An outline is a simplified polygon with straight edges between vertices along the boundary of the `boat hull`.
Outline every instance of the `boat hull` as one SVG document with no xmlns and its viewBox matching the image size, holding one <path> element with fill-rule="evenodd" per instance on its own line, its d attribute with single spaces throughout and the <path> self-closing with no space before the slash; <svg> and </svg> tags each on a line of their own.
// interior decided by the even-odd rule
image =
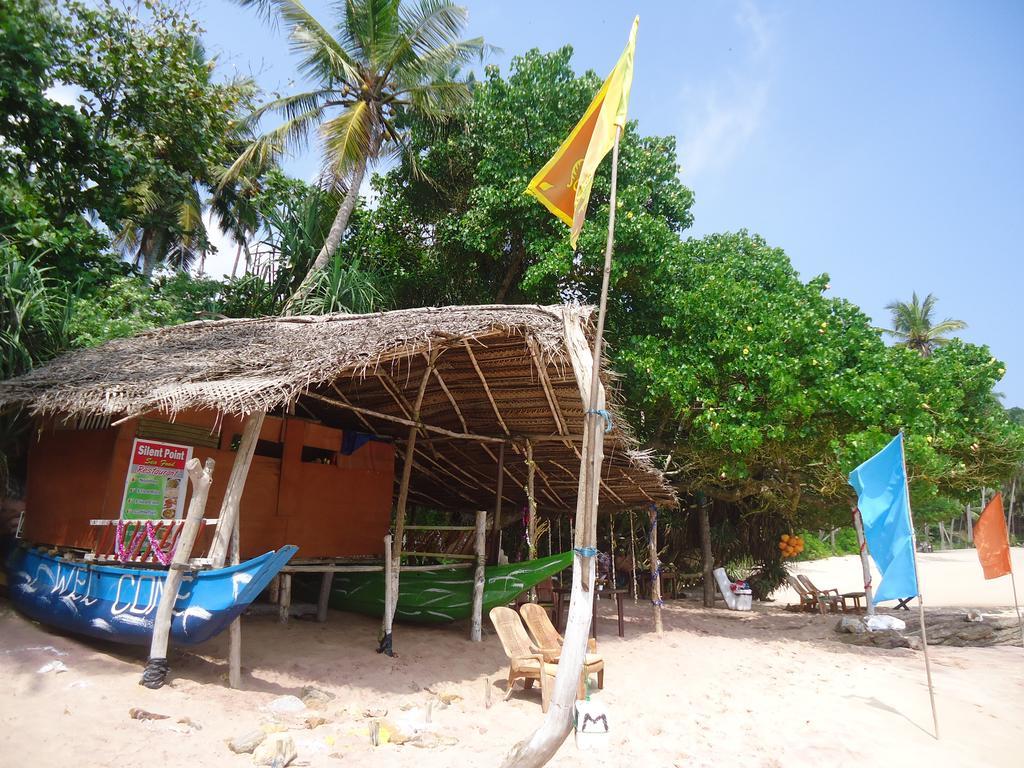
<svg viewBox="0 0 1024 768">
<path fill-rule="evenodd" d="M 19 546 L 9 552 L 6 563 L 11 600 L 17 609 L 32 619 L 67 632 L 121 643 L 149 645 L 167 573 L 163 570 L 130 568 L 78 562 Z M 266 588 L 270 581 L 295 553 L 297 548 L 289 545 L 234 566 L 185 573 L 173 611 L 170 638 L 173 643 L 192 645 L 205 642 L 227 627 Z"/>
<path fill-rule="evenodd" d="M 395 619 L 417 623 L 444 623 L 467 618 L 471 616 L 474 569 L 454 568 L 435 571 L 406 571 L 401 574 Z M 507 604 L 539 582 L 571 565 L 573 553 L 568 552 L 527 562 L 486 567 L 483 609 L 485 615 L 493 607 Z M 334 578 L 330 603 L 334 608 L 375 616 L 383 615 L 384 597 L 384 578 L 381 572 L 366 573 L 337 573 Z"/>
</svg>

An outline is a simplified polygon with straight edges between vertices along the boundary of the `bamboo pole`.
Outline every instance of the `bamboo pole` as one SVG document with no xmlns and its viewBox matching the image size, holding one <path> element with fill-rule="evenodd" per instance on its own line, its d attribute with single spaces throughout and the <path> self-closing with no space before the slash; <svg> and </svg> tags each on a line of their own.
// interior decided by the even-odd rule
<svg viewBox="0 0 1024 768">
<path fill-rule="evenodd" d="M 188 569 L 192 549 L 201 525 L 215 465 L 214 459 L 208 458 L 202 468 L 198 459 L 192 458 L 185 466 L 193 488 L 192 495 L 181 534 L 170 565 L 155 618 L 149 657 L 139 684 L 155 690 L 163 685 L 168 671 L 167 652 L 174 608 L 184 573 Z"/>
<path fill-rule="evenodd" d="M 233 530 L 239 515 L 240 503 L 249 469 L 265 418 L 265 412 L 256 412 L 249 415 L 245 423 L 238 450 L 235 455 L 209 554 L 210 564 L 215 568 L 223 567 L 226 560 Z"/>
<path fill-rule="evenodd" d="M 500 557 L 501 545 L 501 526 L 503 485 L 505 468 L 505 447 L 504 443 L 499 446 L 499 450 L 497 463 L 496 498 L 492 532 L 494 536 L 495 545 L 495 563 L 497 563 Z"/>
<path fill-rule="evenodd" d="M 482 619 L 483 597 L 485 582 L 486 519 L 487 512 L 479 509 L 476 513 L 475 526 L 475 544 L 476 562 L 472 598 L 472 620 L 470 638 L 472 642 L 480 642 L 482 638 Z"/>
<path fill-rule="evenodd" d="M 933 718 L 934 734 L 936 739 L 939 740 L 939 732 L 932 677 L 930 667 L 925 619 L 917 559 L 917 546 L 909 490 L 909 477 L 907 473 L 905 456 L 904 441 L 900 441 L 905 483 L 904 489 L 910 526 L 912 550 L 916 584 L 918 592 L 918 603 L 922 642 L 922 647 L 925 661 L 926 675 Z"/>
<path fill-rule="evenodd" d="M 392 563 L 392 535 L 388 534 L 384 538 L 384 580 L 385 592 L 382 634 L 377 652 L 390 656 L 394 656 L 392 648 L 392 634 L 394 607 L 396 605 Z"/>
<path fill-rule="evenodd" d="M 662 609 L 663 601 L 661 595 L 661 588 L 659 568 L 657 528 L 658 516 L 656 508 L 652 508 L 648 513 L 650 524 L 649 543 L 649 549 L 651 584 L 651 598 L 655 630 L 658 635 L 663 634 Z"/>
<path fill-rule="evenodd" d="M 698 495 L 698 515 L 701 539 L 702 551 L 703 595 L 703 603 L 705 607 L 714 608 L 714 594 L 716 586 L 714 582 L 714 561 L 711 543 L 709 513 L 707 499 L 701 491 Z"/>
<path fill-rule="evenodd" d="M 234 619 L 229 626 L 228 680 L 230 689 L 241 689 L 241 616 Z M 240 565 L 240 520 L 236 520 L 232 530 L 231 543 L 231 565 Z"/>
<path fill-rule="evenodd" d="M 528 516 L 527 525 L 528 551 L 528 560 L 534 560 L 538 557 L 537 528 L 537 507 L 535 493 L 535 474 L 536 466 L 533 456 L 533 443 L 527 440 L 526 449 L 527 479 L 526 487 L 527 497 L 527 512 Z M 537 593 L 535 585 L 529 592 L 530 602 L 537 602 Z"/>
<path fill-rule="evenodd" d="M 638 587 L 635 550 L 634 513 L 631 509 L 630 514 L 630 555 L 631 563 L 633 596 L 634 604 L 638 603 Z"/>
<path fill-rule="evenodd" d="M 584 440 L 577 501 L 572 587 L 563 645 L 548 711 L 542 724 L 532 736 L 514 747 L 503 764 L 504 768 L 537 768 L 547 763 L 564 741 L 572 726 L 575 700 L 584 663 L 593 608 L 592 586 L 594 582 L 598 494 L 603 453 L 604 420 L 600 417 L 604 406 L 600 375 L 603 338 L 612 260 L 617 192 L 618 153 L 622 126 L 617 124 L 613 148 L 609 210 L 609 221 L 597 325 L 592 355 L 589 388 L 584 392 L 586 373 L 583 369 L 585 340 L 580 350 L 576 331 L 569 328 L 569 317 L 566 316 L 566 342 L 579 386 L 587 404 L 584 426 Z"/>
<path fill-rule="evenodd" d="M 416 443 L 419 431 L 418 426 L 422 404 L 428 382 L 439 354 L 437 349 L 430 354 L 425 371 L 420 382 L 413 411 L 414 424 L 409 429 L 404 457 L 398 498 L 396 506 L 395 531 L 391 549 L 390 559 L 393 563 L 389 573 L 388 583 L 391 587 L 391 599 L 386 599 L 382 623 L 383 635 L 378 650 L 392 657 L 392 634 L 393 620 L 400 588 L 401 555 L 409 487 Z"/>
<path fill-rule="evenodd" d="M 863 580 L 867 616 L 875 615 L 875 606 L 873 600 L 872 580 L 869 561 L 866 538 L 864 534 L 863 523 L 860 512 L 858 507 L 854 506 L 852 513 L 853 522 L 858 541 L 860 558 L 862 566 Z"/>
</svg>

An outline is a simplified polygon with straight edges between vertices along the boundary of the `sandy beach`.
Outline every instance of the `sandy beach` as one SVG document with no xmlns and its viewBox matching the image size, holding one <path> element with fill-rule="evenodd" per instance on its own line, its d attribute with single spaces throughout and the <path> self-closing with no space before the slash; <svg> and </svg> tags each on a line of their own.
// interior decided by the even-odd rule
<svg viewBox="0 0 1024 768">
<path fill-rule="evenodd" d="M 507 703 L 502 701 L 507 664 L 496 637 L 487 627 L 483 644 L 467 642 L 467 626 L 397 627 L 395 660 L 375 654 L 377 621 L 332 611 L 326 624 L 295 620 L 283 627 L 271 616 L 247 617 L 243 623 L 243 691 L 226 689 L 226 636 L 172 657 L 171 685 L 155 692 L 136 685 L 145 652 L 73 639 L 52 633 L 22 618 L 3 600 L 0 613 L 0 764 L 44 766 L 252 766 L 252 756 L 232 754 L 225 742 L 251 729 L 288 730 L 298 750 L 295 766 L 493 766 L 541 721 L 539 692 L 518 690 Z M 602 752 L 579 752 L 569 738 L 550 765 L 655 766 L 781 766 L 852 765 L 1019 766 L 1019 746 L 1024 735 L 1024 650 L 1018 647 L 931 649 L 942 740 L 933 739 L 922 654 L 908 650 L 865 649 L 841 643 L 833 629 L 836 617 L 784 612 L 780 602 L 758 605 L 750 615 L 705 609 L 694 599 L 671 601 L 665 608 L 665 634 L 656 636 L 648 604 L 627 602 L 626 638 L 617 638 L 612 604 L 602 600 L 599 647 L 606 660 L 606 689 L 596 694 L 607 710 L 612 731 Z M 964 589 L 972 599 L 962 605 L 1008 605 L 1009 580 L 993 583 L 991 596 L 966 583 L 969 552 L 924 555 L 921 570 L 934 605 L 956 605 Z M 855 589 L 860 565 L 849 557 L 800 565 L 822 586 Z M 431 733 L 418 743 L 370 745 L 370 722 L 379 717 L 400 730 L 417 726 Z M 267 708 L 282 696 L 302 697 L 311 684 L 334 698 L 293 714 L 275 714 Z M 138 721 L 128 715 L 132 707 L 170 716 L 166 720 Z M 37 671 L 55 660 L 67 667 L 65 672 Z M 1015 561 L 1024 565 L 1024 551 L 1014 551 Z"/>
</svg>

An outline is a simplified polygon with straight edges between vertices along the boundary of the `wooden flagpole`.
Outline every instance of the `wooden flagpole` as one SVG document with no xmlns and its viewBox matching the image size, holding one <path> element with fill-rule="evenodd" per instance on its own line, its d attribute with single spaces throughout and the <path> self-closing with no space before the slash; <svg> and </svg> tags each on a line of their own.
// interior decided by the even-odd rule
<svg viewBox="0 0 1024 768">
<path fill-rule="evenodd" d="M 1015 581 L 1015 576 L 1012 567 L 1012 551 L 1011 553 L 1011 569 L 1010 574 L 1015 608 L 1015 612 L 1017 616 L 1021 637 L 1022 647 L 1024 647 L 1024 623 L 1021 616 L 1018 599 Z"/>
<path fill-rule="evenodd" d="M 503 763 L 503 768 L 539 768 L 547 763 L 559 748 L 572 728 L 575 701 L 583 668 L 593 609 L 593 596 L 596 547 L 596 525 L 601 464 L 603 460 L 603 436 L 605 424 L 601 411 L 601 388 L 600 375 L 605 319 L 612 261 L 617 195 L 617 179 L 619 143 L 623 127 L 616 124 L 611 173 L 609 220 L 597 325 L 594 342 L 590 388 L 585 421 L 583 453 L 581 459 L 580 494 L 584 497 L 578 501 L 574 548 L 573 582 L 562 650 L 548 712 L 542 724 L 530 738 L 516 745 Z"/>
<path fill-rule="evenodd" d="M 909 490 L 909 477 L 906 466 L 904 439 L 900 440 L 901 456 L 904 473 L 906 500 L 912 540 L 912 551 L 915 574 L 915 582 L 917 586 L 917 593 L 922 642 L 928 687 L 933 720 L 935 738 L 939 740 L 939 731 L 933 684 L 930 667 L 926 629 L 917 558 L 917 546 Z M 901 429 L 901 438 L 903 434 Z"/>
<path fill-rule="evenodd" d="M 873 597 L 872 581 L 866 539 L 864 534 L 863 523 L 859 507 L 854 506 L 852 513 L 853 521 L 858 541 L 860 559 L 861 559 L 866 606 L 867 616 L 875 615 L 875 609 Z"/>
</svg>

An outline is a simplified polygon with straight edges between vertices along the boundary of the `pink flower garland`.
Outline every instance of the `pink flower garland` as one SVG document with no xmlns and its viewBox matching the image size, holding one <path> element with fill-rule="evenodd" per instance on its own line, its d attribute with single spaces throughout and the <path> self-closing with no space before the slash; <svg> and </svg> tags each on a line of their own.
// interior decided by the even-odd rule
<svg viewBox="0 0 1024 768">
<path fill-rule="evenodd" d="M 168 566 L 171 562 L 173 555 L 174 547 L 170 552 L 166 553 L 161 549 L 159 543 L 156 539 L 154 527 L 151 522 L 146 522 L 146 535 L 151 548 L 152 553 L 163 566 Z"/>
<path fill-rule="evenodd" d="M 145 531 L 144 527 L 140 523 L 138 526 L 127 549 L 123 545 L 125 534 L 125 524 L 123 520 L 118 520 L 115 538 L 115 553 L 119 562 L 128 562 L 134 555 L 137 551 Z"/>
<path fill-rule="evenodd" d="M 152 522 L 147 521 L 144 526 L 140 522 L 136 529 L 127 548 L 124 547 L 125 532 L 126 526 L 124 520 L 118 520 L 115 537 L 115 552 L 117 559 L 121 562 L 129 562 L 137 552 L 141 544 L 143 535 L 147 539 L 153 555 L 161 565 L 168 566 L 172 560 L 174 548 L 170 552 L 166 553 L 162 550 L 155 536 L 155 529 Z"/>
</svg>

